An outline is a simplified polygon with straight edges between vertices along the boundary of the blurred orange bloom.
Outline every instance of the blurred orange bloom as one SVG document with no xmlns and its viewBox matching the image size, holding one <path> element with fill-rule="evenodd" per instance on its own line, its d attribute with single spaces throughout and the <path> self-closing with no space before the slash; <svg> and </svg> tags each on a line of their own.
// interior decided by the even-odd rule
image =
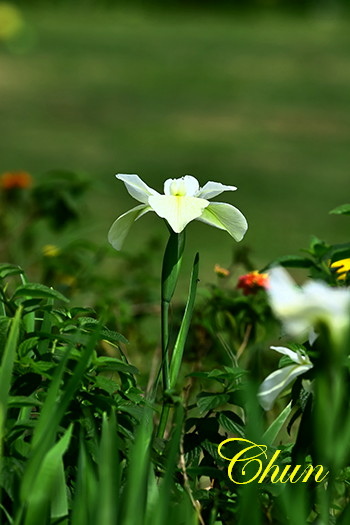
<svg viewBox="0 0 350 525">
<path fill-rule="evenodd" d="M 238 278 L 237 288 L 241 288 L 245 295 L 254 294 L 259 290 L 268 288 L 268 275 L 265 273 L 260 273 L 257 271 L 253 271 Z"/>
<path fill-rule="evenodd" d="M 227 277 L 230 275 L 230 271 L 229 270 L 225 268 L 220 266 L 219 264 L 215 264 L 214 268 L 214 272 L 216 273 L 218 277 Z"/>
<path fill-rule="evenodd" d="M 22 189 L 29 188 L 32 184 L 32 178 L 30 174 L 24 171 L 15 171 L 11 172 L 7 172 L 3 173 L 0 177 L 0 188 L 5 190 L 9 190 L 17 188 Z"/>
</svg>

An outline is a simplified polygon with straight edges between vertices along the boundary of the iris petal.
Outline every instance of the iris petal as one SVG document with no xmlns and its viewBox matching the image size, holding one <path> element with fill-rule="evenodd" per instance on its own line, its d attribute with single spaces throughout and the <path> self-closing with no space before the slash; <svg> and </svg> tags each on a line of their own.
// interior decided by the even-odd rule
<svg viewBox="0 0 350 525">
<path fill-rule="evenodd" d="M 223 184 L 211 181 L 208 181 L 199 191 L 196 195 L 197 197 L 202 198 L 209 199 L 214 197 L 220 194 L 225 191 L 235 191 L 237 188 L 234 186 L 225 185 Z"/>
<path fill-rule="evenodd" d="M 151 188 L 143 182 L 139 176 L 135 174 L 117 174 L 116 178 L 123 181 L 126 187 L 129 194 L 137 200 L 145 204 L 149 203 L 148 202 L 148 198 L 152 195 L 159 195 L 159 193 Z"/>
<path fill-rule="evenodd" d="M 204 208 L 202 215 L 197 219 L 219 229 L 227 231 L 236 241 L 242 240 L 247 230 L 248 226 L 247 222 L 243 214 L 238 209 L 231 205 L 226 203 L 219 203 L 213 202 L 205 210 Z"/>
<path fill-rule="evenodd" d="M 270 410 L 279 394 L 298 376 L 308 371 L 314 365 L 310 364 L 305 365 L 293 365 L 287 366 L 272 373 L 265 379 L 260 387 L 258 395 L 259 401 L 264 410 Z"/>
<path fill-rule="evenodd" d="M 127 235 L 133 223 L 146 213 L 151 211 L 151 207 L 147 205 L 139 205 L 125 213 L 118 218 L 112 225 L 109 231 L 108 236 L 108 240 L 111 244 L 116 250 L 120 250 L 125 238 Z"/>
<path fill-rule="evenodd" d="M 271 346 L 270 348 L 282 354 L 287 356 L 293 361 L 297 364 L 301 365 L 306 364 L 311 364 L 310 360 L 309 360 L 308 356 L 304 356 L 300 353 L 294 351 L 288 348 L 279 346 Z"/>
<path fill-rule="evenodd" d="M 177 179 L 167 179 L 164 184 L 164 195 L 176 195 L 176 191 L 174 194 L 174 189 L 179 190 L 182 196 L 194 196 L 198 192 L 199 188 L 199 184 L 198 180 L 194 177 L 190 175 L 185 176 Z"/>
<path fill-rule="evenodd" d="M 153 196 L 149 198 L 149 204 L 159 217 L 165 218 L 175 233 L 181 233 L 188 223 L 197 218 L 202 214 L 204 209 L 209 205 L 209 201 L 206 200 L 188 196 L 158 195 L 160 196 Z"/>
<path fill-rule="evenodd" d="M 269 285 L 268 292 L 271 306 L 275 314 L 282 322 L 287 332 L 294 337 L 298 337 L 307 336 L 311 328 L 316 327 L 319 322 L 326 322 L 338 335 L 348 324 L 350 301 L 350 295 L 347 289 L 333 288 L 321 281 L 310 281 L 298 288 L 289 275 L 283 268 L 276 267 L 269 270 Z"/>
</svg>

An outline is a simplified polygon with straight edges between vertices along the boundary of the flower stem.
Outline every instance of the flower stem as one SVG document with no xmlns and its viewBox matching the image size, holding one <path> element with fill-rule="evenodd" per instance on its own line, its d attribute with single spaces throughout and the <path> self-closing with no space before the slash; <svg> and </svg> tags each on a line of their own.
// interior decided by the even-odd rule
<svg viewBox="0 0 350 525">
<path fill-rule="evenodd" d="M 161 336 L 162 360 L 163 393 L 169 392 L 170 386 L 169 363 L 169 309 L 171 300 L 174 294 L 180 272 L 185 242 L 185 231 L 178 234 L 171 231 L 165 251 L 163 261 L 161 281 Z M 163 436 L 170 408 L 165 400 L 162 409 L 161 420 L 158 429 L 158 436 Z"/>
<path fill-rule="evenodd" d="M 191 320 L 193 311 L 198 279 L 199 254 L 197 253 L 194 260 L 188 297 L 183 317 L 174 347 L 170 362 L 169 375 L 169 383 L 168 390 L 164 390 L 165 397 L 158 429 L 158 437 L 163 437 L 165 431 L 170 410 L 170 404 L 171 402 L 168 395 L 175 389 L 182 361 L 183 354 Z"/>
<path fill-rule="evenodd" d="M 162 404 L 162 409 L 159 423 L 157 433 L 157 437 L 162 438 L 163 438 L 167 423 L 169 415 L 170 409 L 170 404 L 166 401 Z"/>
<path fill-rule="evenodd" d="M 162 300 L 161 311 L 161 335 L 162 357 L 163 385 L 164 391 L 169 390 L 170 386 L 169 369 L 169 357 L 168 353 L 169 337 L 169 311 L 170 303 Z"/>
</svg>

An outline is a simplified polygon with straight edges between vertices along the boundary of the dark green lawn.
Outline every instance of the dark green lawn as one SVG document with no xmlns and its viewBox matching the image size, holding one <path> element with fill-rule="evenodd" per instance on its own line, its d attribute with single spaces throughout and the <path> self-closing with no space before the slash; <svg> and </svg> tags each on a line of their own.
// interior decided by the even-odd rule
<svg viewBox="0 0 350 525">
<path fill-rule="evenodd" d="M 121 11 L 71 11 L 44 8 L 25 12 L 33 33 L 33 47 L 25 54 L 11 54 L 3 45 L 0 52 L 1 171 L 21 168 L 39 174 L 51 168 L 60 167 L 88 172 L 96 180 L 84 234 L 104 240 L 112 220 L 136 203 L 127 194 L 122 183 L 113 179 L 116 172 L 140 174 L 149 184 L 161 189 L 163 180 L 189 173 L 201 181 L 214 180 L 236 185 L 240 191 L 223 197 L 246 213 L 250 228 L 244 243 L 252 247 L 259 265 L 279 255 L 295 251 L 307 245 L 311 232 L 332 242 L 346 240 L 349 224 L 348 218 L 328 216 L 330 209 L 349 200 L 350 132 L 350 21 L 329 16 L 301 18 L 270 16 L 251 18 L 234 15 L 186 14 L 163 14 Z M 198 223 L 189 227 L 189 244 L 202 252 L 202 267 L 206 276 L 215 263 L 228 264 L 233 243 L 228 235 Z M 150 214 L 139 221 L 125 246 L 128 251 L 144 241 L 147 233 L 160 231 L 166 236 L 164 225 Z"/>
</svg>

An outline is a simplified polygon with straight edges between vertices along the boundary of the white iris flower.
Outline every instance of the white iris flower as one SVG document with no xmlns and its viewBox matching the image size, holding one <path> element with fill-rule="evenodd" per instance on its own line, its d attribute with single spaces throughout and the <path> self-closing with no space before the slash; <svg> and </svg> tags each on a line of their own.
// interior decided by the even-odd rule
<svg viewBox="0 0 350 525">
<path fill-rule="evenodd" d="M 124 182 L 130 195 L 142 203 L 119 217 L 113 224 L 109 231 L 108 240 L 116 250 L 120 250 L 123 242 L 132 224 L 138 219 L 149 211 L 153 211 L 159 216 L 167 221 L 175 233 L 181 233 L 190 221 L 199 220 L 227 232 L 238 242 L 242 239 L 248 227 L 246 219 L 238 209 L 228 203 L 212 202 L 208 200 L 226 191 L 235 191 L 236 187 L 210 181 L 200 188 L 197 179 L 189 175 L 176 179 L 167 179 L 164 184 L 164 194 L 159 193 L 144 183 L 137 174 L 117 174 L 117 178 Z"/>
<path fill-rule="evenodd" d="M 298 351 L 296 352 L 288 348 L 271 346 L 270 348 L 280 353 L 288 356 L 295 364 L 286 366 L 272 373 L 264 380 L 259 389 L 258 396 L 259 401 L 264 410 L 270 410 L 279 394 L 289 385 L 293 382 L 296 377 L 310 370 L 313 366 L 308 356 Z"/>
<path fill-rule="evenodd" d="M 297 286 L 286 271 L 280 267 L 269 269 L 269 285 L 267 292 L 270 300 L 270 304 L 275 314 L 282 322 L 288 334 L 295 337 L 300 336 L 307 336 L 313 328 L 322 322 L 327 324 L 335 333 L 339 333 L 345 329 L 349 323 L 350 305 L 350 291 L 347 289 L 334 288 L 321 281 L 309 281 L 301 287 Z"/>
</svg>

